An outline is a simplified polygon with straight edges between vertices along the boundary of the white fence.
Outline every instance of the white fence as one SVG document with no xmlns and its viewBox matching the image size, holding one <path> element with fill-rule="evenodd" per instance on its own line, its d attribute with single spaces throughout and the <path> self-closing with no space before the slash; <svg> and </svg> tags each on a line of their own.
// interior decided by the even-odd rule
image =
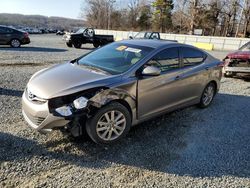
<svg viewBox="0 0 250 188">
<path fill-rule="evenodd" d="M 174 34 L 170 34 L 162 33 L 160 34 L 162 39 L 177 40 L 178 42 L 192 45 L 195 43 L 204 43 L 213 44 L 214 48 L 212 49 L 217 50 L 236 50 L 240 47 L 246 43 L 250 41 L 250 39 L 244 38 L 221 37 L 205 36 L 184 35 Z M 98 34 L 106 34 L 113 35 L 117 39 L 128 39 L 129 35 L 134 35 L 138 32 L 119 31 L 111 30 L 101 30 L 97 29 L 96 32 Z"/>
</svg>

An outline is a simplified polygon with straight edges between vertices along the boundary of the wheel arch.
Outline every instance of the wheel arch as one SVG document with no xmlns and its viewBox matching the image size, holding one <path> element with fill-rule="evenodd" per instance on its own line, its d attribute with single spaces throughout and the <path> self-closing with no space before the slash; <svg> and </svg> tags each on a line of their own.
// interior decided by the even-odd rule
<svg viewBox="0 0 250 188">
<path fill-rule="evenodd" d="M 120 89 L 115 88 L 113 89 L 108 89 L 102 90 L 96 94 L 96 95 L 89 99 L 91 106 L 98 109 L 111 103 L 112 102 L 117 102 L 126 107 L 128 110 L 131 116 L 131 119 L 135 118 L 136 106 L 136 98 L 130 95 L 127 91 Z"/>
<path fill-rule="evenodd" d="M 218 90 L 218 85 L 217 81 L 213 80 L 211 80 L 207 85 L 211 83 L 213 83 L 215 86 L 216 93 Z"/>
<path fill-rule="evenodd" d="M 131 107 L 127 101 L 123 99 L 116 99 L 112 101 L 109 102 L 117 102 L 126 107 L 129 112 L 131 116 L 131 121 L 133 119 L 133 115 Z"/>
<path fill-rule="evenodd" d="M 11 38 L 7 44 L 10 45 L 12 40 L 18 40 L 20 43 L 21 45 L 21 40 L 19 38 L 15 37 L 13 38 Z"/>
</svg>

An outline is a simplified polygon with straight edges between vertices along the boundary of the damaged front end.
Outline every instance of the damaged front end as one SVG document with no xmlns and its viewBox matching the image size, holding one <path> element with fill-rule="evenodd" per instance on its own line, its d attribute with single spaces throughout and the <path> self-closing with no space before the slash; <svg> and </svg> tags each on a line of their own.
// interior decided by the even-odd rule
<svg viewBox="0 0 250 188">
<path fill-rule="evenodd" d="M 250 54 L 244 53 L 243 52 L 241 53 L 238 52 L 238 53 L 229 54 L 224 60 L 224 70 L 225 76 L 233 76 L 237 74 L 235 73 L 250 73 Z"/>
<path fill-rule="evenodd" d="M 63 117 L 64 119 L 69 121 L 69 123 L 63 127 L 55 128 L 56 129 L 60 129 L 64 131 L 69 133 L 75 137 L 82 136 L 85 132 L 85 127 L 86 121 L 94 115 L 96 111 L 105 105 L 115 100 L 119 100 L 123 101 L 131 113 L 132 116 L 133 111 L 136 107 L 136 98 L 131 96 L 128 92 L 122 89 L 115 88 L 111 89 L 109 88 L 104 87 L 100 88 L 96 88 L 92 89 L 82 92 L 77 93 L 67 96 L 59 97 L 49 100 L 49 110 L 54 116 Z"/>
</svg>

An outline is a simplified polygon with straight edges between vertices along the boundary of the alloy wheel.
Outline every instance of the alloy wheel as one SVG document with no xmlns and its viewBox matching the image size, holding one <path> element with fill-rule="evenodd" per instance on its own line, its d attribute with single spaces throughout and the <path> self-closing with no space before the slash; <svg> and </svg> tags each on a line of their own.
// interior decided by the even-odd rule
<svg viewBox="0 0 250 188">
<path fill-rule="evenodd" d="M 109 141 L 114 140 L 121 136 L 124 131 L 126 127 L 126 119 L 123 113 L 117 110 L 111 110 L 113 111 L 109 111 L 102 115 L 100 119 L 98 121 L 96 126 L 96 130 L 97 134 L 102 140 Z"/>
<path fill-rule="evenodd" d="M 210 85 L 205 89 L 202 99 L 204 105 L 207 106 L 210 104 L 213 99 L 215 91 L 215 87 L 214 89 L 213 85 Z"/>
<path fill-rule="evenodd" d="M 15 48 L 19 47 L 20 45 L 20 41 L 16 39 L 13 39 L 11 42 L 11 46 Z"/>
</svg>

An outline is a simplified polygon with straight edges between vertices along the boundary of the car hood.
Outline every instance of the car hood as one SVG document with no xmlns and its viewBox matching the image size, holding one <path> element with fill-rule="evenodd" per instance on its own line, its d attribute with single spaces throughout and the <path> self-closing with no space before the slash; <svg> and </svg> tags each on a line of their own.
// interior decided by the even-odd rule
<svg viewBox="0 0 250 188">
<path fill-rule="evenodd" d="M 64 63 L 66 64 L 61 64 L 48 69 L 43 70 L 36 73 L 32 76 L 27 86 L 28 90 L 33 94 L 40 98 L 44 99 L 48 99 L 56 97 L 63 96 L 71 94 L 88 89 L 99 87 L 104 87 L 116 82 L 120 80 L 122 76 L 116 75 L 111 75 L 105 74 L 84 68 L 76 64 L 68 63 Z"/>
<path fill-rule="evenodd" d="M 78 37 L 82 35 L 82 33 L 71 33 L 70 36 L 73 37 Z"/>
<path fill-rule="evenodd" d="M 237 59 L 235 58 L 240 59 L 250 59 L 250 51 L 241 51 L 239 50 L 228 54 L 227 57 L 230 58 Z"/>
</svg>

